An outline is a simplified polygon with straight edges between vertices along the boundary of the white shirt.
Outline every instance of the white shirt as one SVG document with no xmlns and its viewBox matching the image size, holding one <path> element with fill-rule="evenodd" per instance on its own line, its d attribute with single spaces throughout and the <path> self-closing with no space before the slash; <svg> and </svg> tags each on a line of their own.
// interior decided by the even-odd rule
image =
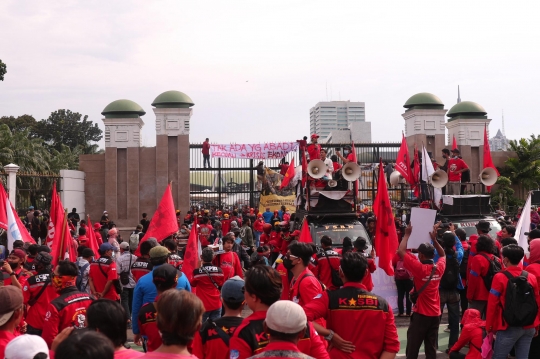
<svg viewBox="0 0 540 359">
<path fill-rule="evenodd" d="M 330 158 L 326 158 L 323 162 L 324 162 L 327 168 L 326 175 L 329 179 L 332 179 L 332 174 L 334 170 L 333 163 L 331 159 Z"/>
</svg>

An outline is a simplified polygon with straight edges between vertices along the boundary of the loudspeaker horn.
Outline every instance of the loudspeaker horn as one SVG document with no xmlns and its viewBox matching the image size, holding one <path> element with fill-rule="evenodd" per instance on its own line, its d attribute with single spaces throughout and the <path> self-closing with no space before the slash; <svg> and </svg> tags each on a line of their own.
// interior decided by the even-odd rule
<svg viewBox="0 0 540 359">
<path fill-rule="evenodd" d="M 327 169 L 326 165 L 325 164 L 322 160 L 316 159 L 309 162 L 307 170 L 309 175 L 310 176 L 315 179 L 319 179 L 325 176 Z"/>
<path fill-rule="evenodd" d="M 342 175 L 345 180 L 350 181 L 350 182 L 355 181 L 359 178 L 361 174 L 361 170 L 360 166 L 356 163 L 352 162 L 348 162 L 350 163 L 345 164 L 342 169 Z"/>
<path fill-rule="evenodd" d="M 448 180 L 448 176 L 446 172 L 442 170 L 437 170 L 432 174 L 431 178 L 431 182 L 434 188 L 442 188 L 447 185 Z"/>
<path fill-rule="evenodd" d="M 404 183 L 404 179 L 402 175 L 397 171 L 393 171 L 390 176 L 390 183 L 392 186 L 396 186 L 400 183 Z"/>
<path fill-rule="evenodd" d="M 493 168 L 488 167 L 488 168 L 483 169 L 479 176 L 480 181 L 486 186 L 491 186 L 495 184 L 498 178 L 497 173 Z"/>
<path fill-rule="evenodd" d="M 328 182 L 328 186 L 332 188 L 337 186 L 337 181 L 335 180 L 329 180 Z"/>
</svg>

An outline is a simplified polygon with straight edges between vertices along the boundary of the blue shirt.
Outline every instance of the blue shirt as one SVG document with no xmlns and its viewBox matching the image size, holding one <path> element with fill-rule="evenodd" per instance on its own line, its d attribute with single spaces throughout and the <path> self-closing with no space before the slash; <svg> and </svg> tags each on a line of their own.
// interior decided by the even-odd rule
<svg viewBox="0 0 540 359">
<path fill-rule="evenodd" d="M 160 266 L 153 266 L 152 272 L 141 277 L 137 283 L 134 290 L 132 306 L 132 329 L 134 334 L 140 334 L 138 323 L 138 315 L 143 304 L 153 302 L 157 296 L 157 290 L 153 282 L 153 270 Z M 180 290 L 186 290 L 191 291 L 191 286 L 185 274 L 183 274 L 178 279 L 177 287 L 176 288 Z"/>
<path fill-rule="evenodd" d="M 458 263 L 461 264 L 463 258 L 464 252 L 463 246 L 461 242 L 457 236 L 456 235 L 455 253 Z M 459 278 L 457 289 L 461 290 L 465 289 L 464 288 L 459 272 L 458 274 L 458 280 Z M 435 264 L 438 261 L 439 257 L 437 250 L 435 253 L 434 260 Z M 454 257 L 451 255 L 446 255 L 447 259 L 452 258 Z"/>
<path fill-rule="evenodd" d="M 273 216 L 273 213 L 269 211 L 266 211 L 262 213 L 263 218 L 266 224 L 267 223 L 271 223 L 271 220 Z"/>
<path fill-rule="evenodd" d="M 284 212 L 281 210 L 278 211 L 278 216 L 281 221 L 283 221 L 283 216 Z"/>
</svg>

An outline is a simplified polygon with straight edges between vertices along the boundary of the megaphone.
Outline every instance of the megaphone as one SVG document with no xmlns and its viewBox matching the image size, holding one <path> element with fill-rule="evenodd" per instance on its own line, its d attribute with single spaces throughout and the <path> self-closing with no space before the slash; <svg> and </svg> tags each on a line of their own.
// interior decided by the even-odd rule
<svg viewBox="0 0 540 359">
<path fill-rule="evenodd" d="M 489 167 L 482 170 L 479 176 L 480 182 L 486 186 L 491 186 L 495 184 L 498 178 L 496 170 L 492 168 Z"/>
<path fill-rule="evenodd" d="M 329 180 L 328 182 L 328 186 L 332 188 L 337 186 L 337 181 L 335 180 Z"/>
<path fill-rule="evenodd" d="M 404 183 L 404 179 L 402 175 L 397 171 L 393 171 L 390 176 L 390 183 L 392 186 L 396 186 L 400 183 Z"/>
<path fill-rule="evenodd" d="M 356 163 L 352 162 L 348 162 L 350 163 L 345 164 L 342 169 L 342 175 L 345 180 L 350 181 L 350 182 L 355 181 L 359 178 L 361 174 L 361 170 L 360 166 Z"/>
<path fill-rule="evenodd" d="M 322 160 L 317 159 L 310 161 L 310 162 L 307 169 L 308 173 L 311 177 L 315 179 L 319 179 L 325 176 L 327 169 L 326 165 L 325 164 Z"/>
<path fill-rule="evenodd" d="M 448 180 L 448 176 L 446 172 L 442 170 L 437 170 L 432 174 L 431 178 L 431 182 L 434 188 L 442 188 L 447 184 Z"/>
</svg>

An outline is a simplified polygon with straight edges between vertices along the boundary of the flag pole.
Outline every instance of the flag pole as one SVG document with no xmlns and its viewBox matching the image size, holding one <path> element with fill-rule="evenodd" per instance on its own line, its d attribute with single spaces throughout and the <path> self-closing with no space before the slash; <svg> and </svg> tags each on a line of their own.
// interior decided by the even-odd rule
<svg viewBox="0 0 540 359">
<path fill-rule="evenodd" d="M 62 228 L 61 237 L 60 248 L 58 261 L 57 263 L 61 260 L 63 260 L 63 256 L 65 256 L 64 240 L 65 232 L 67 224 L 67 210 L 65 210 Z"/>
</svg>

